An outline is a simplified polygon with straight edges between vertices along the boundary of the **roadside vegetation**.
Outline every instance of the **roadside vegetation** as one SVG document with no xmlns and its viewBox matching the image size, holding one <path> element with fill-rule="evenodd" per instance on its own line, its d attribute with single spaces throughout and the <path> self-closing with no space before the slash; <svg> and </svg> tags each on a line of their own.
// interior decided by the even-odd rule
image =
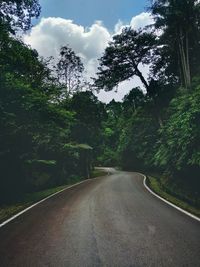
<svg viewBox="0 0 200 267">
<path fill-rule="evenodd" d="M 157 178 L 149 176 L 147 178 L 147 184 L 154 192 L 170 202 L 183 209 L 199 217 L 200 217 L 200 209 L 199 196 L 198 196 L 194 194 L 190 195 L 191 194 L 186 195 L 188 192 L 188 190 L 183 190 L 179 187 L 175 188 L 169 186 L 163 185 L 162 180 L 159 175 Z"/>
<path fill-rule="evenodd" d="M 26 199 L 27 195 L 45 191 L 50 188 L 55 188 L 91 177 L 94 166 L 119 166 L 124 169 L 150 173 L 159 173 L 159 182 L 179 198 L 179 190 L 194 206 L 193 197 L 198 200 L 194 203 L 199 203 L 200 187 L 200 106 L 200 5 L 198 0 L 182 1 L 161 0 L 150 1 L 149 11 L 154 19 L 154 24 L 142 29 L 123 28 L 121 32 L 114 36 L 99 61 L 100 66 L 92 85 L 84 80 L 84 66 L 80 58 L 67 44 L 60 48 L 59 58 L 41 58 L 37 51 L 28 46 L 18 37 L 18 33 L 30 29 L 32 18 L 40 15 L 40 6 L 38 1 L 12 1 L 0 1 L 0 178 L 0 205 L 12 205 Z M 117 88 L 120 83 L 137 76 L 143 84 L 143 88 L 135 87 L 125 96 L 122 102 L 111 101 L 109 104 L 101 103 L 94 93 L 103 89 L 109 91 Z M 142 65 L 150 68 L 148 76 L 144 76 L 140 69 Z"/>
</svg>

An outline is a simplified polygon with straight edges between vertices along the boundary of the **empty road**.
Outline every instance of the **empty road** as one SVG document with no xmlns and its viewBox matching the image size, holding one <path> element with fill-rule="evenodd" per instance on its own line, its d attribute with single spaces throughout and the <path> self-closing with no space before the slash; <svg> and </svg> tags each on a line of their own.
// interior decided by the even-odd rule
<svg viewBox="0 0 200 267">
<path fill-rule="evenodd" d="M 38 267 L 49 266 L 64 267 L 111 266 L 128 267 L 159 266 L 180 267 L 185 266 L 200 267 L 200 223 L 174 209 L 150 194 L 143 186 L 143 177 L 135 173 L 114 171 L 111 175 L 88 181 L 61 193 L 40 204 L 0 229 L 0 267 L 16 266 L 23 267 Z"/>
</svg>

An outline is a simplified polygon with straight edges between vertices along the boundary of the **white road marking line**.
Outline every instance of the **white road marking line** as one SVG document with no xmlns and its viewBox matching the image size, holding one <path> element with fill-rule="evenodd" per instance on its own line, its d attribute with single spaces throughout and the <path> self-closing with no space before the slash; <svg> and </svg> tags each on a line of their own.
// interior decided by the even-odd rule
<svg viewBox="0 0 200 267">
<path fill-rule="evenodd" d="M 147 177 L 144 175 L 140 173 L 137 173 L 140 175 L 144 177 L 143 184 L 146 189 L 152 194 L 156 197 L 158 198 L 169 205 L 183 213 L 192 218 L 200 222 L 200 218 L 183 209 L 168 201 L 162 197 L 155 193 L 147 186 L 146 181 Z"/>
</svg>

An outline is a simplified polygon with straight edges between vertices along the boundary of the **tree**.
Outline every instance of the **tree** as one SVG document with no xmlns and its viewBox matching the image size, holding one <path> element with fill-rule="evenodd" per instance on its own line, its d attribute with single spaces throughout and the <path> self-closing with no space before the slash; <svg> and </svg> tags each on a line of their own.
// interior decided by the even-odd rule
<svg viewBox="0 0 200 267">
<path fill-rule="evenodd" d="M 121 125 L 119 125 L 120 123 L 122 112 L 122 104 L 121 102 L 117 102 L 113 99 L 110 103 L 105 106 L 106 113 L 106 117 L 105 115 L 102 120 L 101 141 L 100 152 L 97 159 L 99 164 L 103 165 L 104 166 L 117 166 L 119 162 L 118 161 L 118 155 L 117 150 L 119 139 L 120 133 L 122 129 Z"/>
<path fill-rule="evenodd" d="M 65 97 L 69 97 L 72 93 L 77 91 L 80 90 L 81 86 L 81 82 L 82 74 L 84 70 L 83 64 L 81 61 L 80 57 L 76 55 L 74 51 L 70 48 L 66 46 L 63 46 L 60 51 L 60 55 L 56 70 L 57 72 L 59 84 L 63 87 L 63 96 Z"/>
<path fill-rule="evenodd" d="M 126 94 L 123 100 L 123 105 L 124 111 L 127 115 L 130 111 L 131 115 L 136 112 L 137 108 L 143 106 L 145 102 L 145 96 L 142 90 L 138 87 L 135 88 L 133 88 L 127 95 Z"/>
<path fill-rule="evenodd" d="M 101 126 L 102 120 L 105 115 L 104 104 L 100 102 L 94 94 L 90 91 L 86 91 L 84 92 L 78 92 L 73 95 L 69 104 L 69 109 L 75 112 L 75 116 L 76 122 L 72 130 L 72 134 L 74 139 L 79 143 L 84 143 L 89 145 L 94 148 L 94 154 L 98 149 L 98 147 L 101 142 L 100 138 Z"/>
<path fill-rule="evenodd" d="M 131 28 L 124 28 L 121 34 L 115 35 L 112 42 L 110 42 L 108 47 L 107 47 L 103 56 L 100 60 L 99 72 L 97 73 L 98 77 L 95 81 L 95 86 L 99 89 L 104 89 L 107 91 L 111 90 L 115 87 L 121 82 L 129 79 L 134 76 L 138 76 L 148 92 L 150 87 L 149 82 L 145 78 L 139 69 L 139 64 L 150 64 L 152 51 L 155 46 L 156 42 L 155 37 L 152 33 L 148 33 L 141 30 L 137 31 Z"/>
<path fill-rule="evenodd" d="M 0 35 L 0 140 L 0 166 L 2 175 L 0 181 L 0 202 L 18 198 L 25 192 L 32 190 L 36 190 L 68 181 L 70 175 L 77 174 L 76 170 L 78 165 L 82 160 L 77 151 L 73 153 L 67 151 L 63 154 L 63 146 L 71 141 L 71 128 L 74 121 L 74 113 L 66 110 L 52 99 L 52 92 L 55 89 L 51 80 L 49 80 L 50 71 L 47 67 L 45 62 L 39 58 L 37 51 L 31 49 L 22 42 L 12 37 L 5 33 L 5 35 Z"/>
<path fill-rule="evenodd" d="M 154 17 L 155 21 L 155 28 L 160 30 L 162 33 L 160 40 L 161 49 L 159 50 L 160 54 L 158 57 L 158 62 L 166 66 L 165 69 L 171 69 L 179 79 L 184 87 L 188 89 L 191 88 L 191 78 L 198 74 L 199 70 L 200 50 L 200 4 L 198 0 L 156 0 L 155 2 L 154 0 L 150 9 Z M 171 73 L 167 72 L 168 76 Z"/>
<path fill-rule="evenodd" d="M 15 33 L 17 29 L 27 30 L 30 28 L 31 24 L 31 19 L 34 17 L 38 18 L 40 14 L 41 8 L 39 4 L 38 0 L 0 0 L 0 28 L 5 27 L 10 32 Z"/>
<path fill-rule="evenodd" d="M 163 90 L 166 89 L 163 80 L 157 80 L 155 77 L 149 76 L 147 80 L 139 69 L 139 64 L 143 64 L 150 65 L 152 62 L 152 56 L 157 46 L 156 36 L 152 33 L 141 31 L 143 30 L 136 31 L 131 28 L 124 28 L 122 33 L 113 37 L 113 40 L 106 49 L 104 54 L 100 61 L 100 65 L 98 75 L 98 77 L 95 81 L 95 86 L 99 89 L 111 90 L 121 82 L 133 77 L 134 76 L 138 76 L 143 84 L 147 92 L 148 97 L 152 100 L 154 108 L 154 113 L 158 120 L 161 127 L 163 123 L 162 120 L 162 111 L 163 107 L 160 103 L 159 99 L 163 94 Z"/>
<path fill-rule="evenodd" d="M 17 77 L 31 84 L 31 86 L 36 88 L 40 87 L 40 89 L 48 90 L 47 85 L 51 79 L 51 73 L 47 66 L 46 61 L 40 58 L 38 53 L 35 49 L 31 49 L 28 45 L 25 44 L 20 40 L 16 38 L 10 37 L 8 35 L 0 36 L 0 69 L 1 73 L 5 72 L 8 73 L 12 73 L 17 79 Z"/>
<path fill-rule="evenodd" d="M 121 164 L 124 169 L 134 170 L 138 171 L 144 169 L 153 170 L 153 157 L 155 153 L 155 144 L 158 138 L 157 132 L 159 127 L 157 121 L 151 114 L 147 108 L 140 106 L 134 114 L 121 124 L 121 131 L 118 143 L 118 151 Z"/>
</svg>

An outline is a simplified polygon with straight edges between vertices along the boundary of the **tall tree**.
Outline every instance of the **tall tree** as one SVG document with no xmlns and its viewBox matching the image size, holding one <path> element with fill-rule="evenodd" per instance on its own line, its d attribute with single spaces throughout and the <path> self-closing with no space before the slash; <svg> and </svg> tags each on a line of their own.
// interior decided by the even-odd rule
<svg viewBox="0 0 200 267">
<path fill-rule="evenodd" d="M 77 121 L 72 130 L 75 141 L 76 140 L 80 143 L 85 143 L 95 148 L 99 145 L 100 141 L 100 135 L 102 118 L 105 116 L 104 104 L 100 102 L 96 96 L 90 91 L 86 91 L 84 92 L 78 92 L 74 94 L 70 101 L 70 109 L 75 112 L 75 118 Z"/>
<path fill-rule="evenodd" d="M 77 56 L 73 50 L 67 46 L 63 46 L 60 51 L 59 61 L 57 65 L 56 71 L 57 71 L 59 83 L 63 88 L 63 96 L 65 97 L 70 95 L 74 92 L 75 92 L 81 89 L 82 74 L 84 70 L 84 67 L 79 56 Z"/>
<path fill-rule="evenodd" d="M 95 79 L 95 86 L 99 89 L 104 89 L 107 91 L 111 90 L 115 87 L 121 82 L 129 79 L 135 76 L 139 77 L 145 88 L 149 97 L 153 100 L 155 113 L 158 119 L 159 124 L 162 126 L 162 120 L 161 116 L 160 111 L 162 107 L 158 105 L 159 101 L 158 100 L 163 89 L 162 81 L 158 81 L 151 77 L 145 78 L 139 68 L 139 64 L 146 65 L 150 65 L 152 61 L 152 56 L 157 45 L 156 36 L 152 33 L 140 30 L 136 31 L 131 28 L 124 28 L 121 34 L 115 35 L 112 42 L 111 41 L 108 47 L 107 47 L 103 56 L 100 60 L 100 65 L 97 79 Z"/>
<path fill-rule="evenodd" d="M 107 47 L 103 56 L 100 60 L 100 65 L 98 75 L 98 77 L 95 81 L 95 86 L 99 89 L 104 89 L 107 91 L 111 90 L 115 87 L 121 82 L 133 77 L 134 76 L 138 76 L 143 84 L 148 93 L 150 86 L 147 80 L 142 73 L 139 68 L 139 64 L 149 64 L 151 59 L 151 53 L 156 43 L 155 37 L 152 33 L 148 33 L 141 30 L 137 31 L 131 28 L 124 28 L 121 34 L 115 35 L 112 42 L 111 41 L 108 47 Z"/>
<path fill-rule="evenodd" d="M 161 57 L 165 58 L 167 68 L 171 67 L 173 63 L 174 65 L 180 71 L 176 73 L 181 81 L 182 85 L 187 88 L 191 88 L 191 78 L 199 72 L 200 48 L 200 4 L 198 0 L 156 0 L 155 2 L 154 0 L 150 9 L 154 17 L 155 21 L 155 27 L 160 30 L 161 30 L 162 34 L 160 38 L 160 44 L 162 45 L 161 52 Z M 177 51 L 178 53 L 176 57 Z"/>
<path fill-rule="evenodd" d="M 142 30 L 136 31 L 131 28 L 124 28 L 121 34 L 115 35 L 112 42 L 111 41 L 108 47 L 107 47 L 103 56 L 100 60 L 100 65 L 98 75 L 98 77 L 95 81 L 95 85 L 100 89 L 104 89 L 107 91 L 111 90 L 121 82 L 133 77 L 134 76 L 138 76 L 148 92 L 149 86 L 148 82 L 145 78 L 142 73 L 139 69 L 139 64 L 149 64 L 150 60 L 151 52 L 155 44 L 155 37 L 152 33 L 143 32 Z"/>
</svg>

